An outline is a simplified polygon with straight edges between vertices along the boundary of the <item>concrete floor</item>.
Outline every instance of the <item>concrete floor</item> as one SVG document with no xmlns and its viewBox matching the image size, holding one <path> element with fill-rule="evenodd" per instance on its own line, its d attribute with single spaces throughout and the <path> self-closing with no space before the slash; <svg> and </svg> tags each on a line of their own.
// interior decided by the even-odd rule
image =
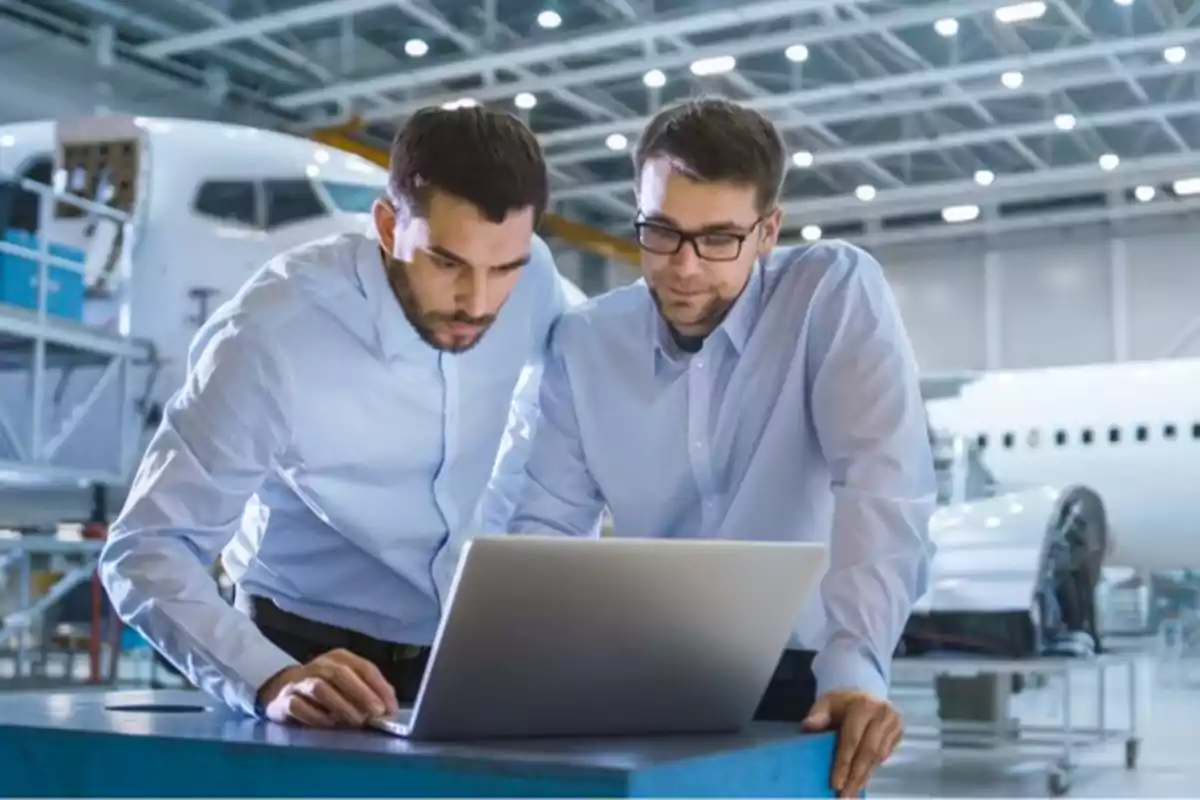
<svg viewBox="0 0 1200 800">
<path fill-rule="evenodd" d="M 1135 770 L 1124 769 L 1124 734 L 1115 735 L 1110 744 L 1097 745 L 1076 753 L 1077 768 L 1071 782 L 1070 797 L 1200 797 L 1200 761 L 1196 757 L 1195 733 L 1200 730 L 1200 658 L 1179 659 L 1152 651 L 1139 663 L 1138 708 L 1140 743 L 1139 763 Z M 929 744 L 908 742 L 886 763 L 868 789 L 872 797 L 1047 797 L 1047 768 L 1057 757 L 1057 751 L 1011 754 L 1002 760 L 989 755 L 960 753 L 942 756 Z M 1062 692 L 1052 686 L 1016 695 L 1013 704 L 1014 716 L 1024 724 L 1060 724 L 1062 717 Z M 1072 679 L 1072 714 L 1075 725 L 1097 725 L 1098 681 L 1084 672 Z M 1105 688 L 1108 702 L 1108 727 L 1127 728 L 1130 693 L 1124 670 L 1113 670 Z M 898 689 L 895 699 L 907 718 L 932 714 L 937 709 L 931 690 L 914 688 Z"/>
</svg>

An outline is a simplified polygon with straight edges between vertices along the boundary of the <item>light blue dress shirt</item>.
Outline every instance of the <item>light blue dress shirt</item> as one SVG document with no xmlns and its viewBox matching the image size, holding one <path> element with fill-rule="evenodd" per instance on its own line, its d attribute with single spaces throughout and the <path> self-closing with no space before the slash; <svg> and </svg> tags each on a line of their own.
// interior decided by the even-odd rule
<svg viewBox="0 0 1200 800">
<path fill-rule="evenodd" d="M 450 534 L 479 525 L 480 499 L 491 475 L 520 375 L 542 361 L 550 325 L 567 305 L 566 291 L 544 242 L 535 238 L 531 257 L 496 322 L 473 349 L 463 354 L 440 353 L 420 339 L 402 311 L 386 279 L 377 242 L 366 235 L 340 235 L 301 247 L 273 259 L 206 323 L 191 347 L 187 382 L 169 402 L 102 554 L 100 574 L 119 614 L 150 641 L 196 685 L 237 708 L 253 713 L 256 691 L 268 677 L 296 661 L 265 639 L 245 614 L 221 600 L 209 568 L 223 551 L 225 569 L 243 592 L 270 598 L 287 611 L 398 643 L 429 643 L 435 631 L 446 586 L 434 577 L 435 562 Z"/>
<path fill-rule="evenodd" d="M 853 687 L 886 697 L 892 655 L 913 604 L 926 590 L 931 552 L 927 526 L 935 505 L 936 485 L 916 362 L 880 265 L 865 252 L 839 241 L 778 250 L 756 264 L 746 288 L 722 324 L 692 356 L 675 347 L 643 281 L 621 288 L 567 311 L 555 327 L 540 387 L 540 410 L 519 502 L 509 519 L 498 504 L 488 522 L 492 532 L 592 535 L 606 505 L 615 535 L 817 541 L 828 543 L 830 555 L 819 593 L 797 622 L 791 646 L 819 651 L 814 664 L 819 691 Z"/>
</svg>

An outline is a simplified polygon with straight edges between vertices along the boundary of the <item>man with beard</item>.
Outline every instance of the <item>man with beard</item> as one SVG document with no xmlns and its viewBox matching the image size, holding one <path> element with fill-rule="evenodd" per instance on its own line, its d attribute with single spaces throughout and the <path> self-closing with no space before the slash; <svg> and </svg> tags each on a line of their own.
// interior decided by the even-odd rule
<svg viewBox="0 0 1200 800">
<path fill-rule="evenodd" d="M 375 236 L 343 234 L 299 247 L 272 260 L 205 324 L 192 345 L 187 380 L 168 404 L 102 555 L 100 574 L 118 613 L 194 684 L 233 707 L 274 720 L 318 726 L 359 726 L 371 715 L 391 713 L 415 696 L 440 611 L 439 587 L 432 574 L 434 560 L 453 531 L 471 525 L 498 451 L 518 379 L 527 365 L 541 363 L 549 327 L 568 302 L 548 248 L 533 233 L 547 202 L 548 183 L 543 154 L 531 132 L 512 116 L 474 108 L 421 110 L 409 119 L 392 146 L 388 189 L 373 209 Z M 237 586 L 236 608 L 223 602 L 209 572 L 220 555 Z"/>
<path fill-rule="evenodd" d="M 503 532 L 590 535 L 605 506 L 617 536 L 807 540 L 828 543 L 831 560 L 818 594 L 798 621 L 793 638 L 760 705 L 758 716 L 840 733 L 832 786 L 844 796 L 856 796 L 901 738 L 901 720 L 887 698 L 891 658 L 913 604 L 926 590 L 929 554 L 927 531 L 937 492 L 915 358 L 879 264 L 865 252 L 841 241 L 778 248 L 786 151 L 776 127 L 754 111 L 720 100 L 700 100 L 664 110 L 646 127 L 635 153 L 637 237 L 643 251 L 642 280 L 570 309 L 556 324 L 540 385 L 541 410 L 519 500 L 510 520 L 492 523 Z"/>
</svg>

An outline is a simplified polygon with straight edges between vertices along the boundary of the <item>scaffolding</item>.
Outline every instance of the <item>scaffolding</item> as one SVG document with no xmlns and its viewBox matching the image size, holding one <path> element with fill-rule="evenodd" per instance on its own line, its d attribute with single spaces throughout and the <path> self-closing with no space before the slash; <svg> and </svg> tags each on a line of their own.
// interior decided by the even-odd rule
<svg viewBox="0 0 1200 800">
<path fill-rule="evenodd" d="M 0 412 L 0 487 L 119 486 L 128 482 L 134 456 L 132 428 L 135 368 L 150 361 L 151 346 L 129 334 L 132 287 L 130 264 L 131 225 L 129 215 L 104 203 L 69 193 L 57 178 L 52 186 L 0 171 L 0 179 L 13 191 L 37 196 L 39 214 L 34 230 L 0 230 Z M 64 312 L 57 301 L 59 292 L 93 292 L 95 287 L 86 287 L 85 273 L 97 258 L 104 261 L 108 272 L 117 277 L 102 290 L 110 316 L 97 325 L 84 313 Z M 64 257 L 64 248 L 56 241 L 57 215 L 94 234 L 78 250 L 79 258 Z M 94 235 L 106 228 L 111 239 Z"/>
</svg>

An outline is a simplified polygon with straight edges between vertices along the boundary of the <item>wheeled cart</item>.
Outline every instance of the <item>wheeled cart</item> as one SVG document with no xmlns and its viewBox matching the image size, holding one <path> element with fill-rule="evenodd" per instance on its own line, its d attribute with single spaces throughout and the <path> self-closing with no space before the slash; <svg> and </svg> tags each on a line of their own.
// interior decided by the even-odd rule
<svg viewBox="0 0 1200 800">
<path fill-rule="evenodd" d="M 1123 739 L 1125 768 L 1136 769 L 1140 751 L 1138 690 L 1140 667 L 1147 654 L 1136 651 L 1117 651 L 1090 657 L 1043 657 L 1027 659 L 1010 659 L 949 655 L 896 659 L 893 684 L 931 681 L 937 691 L 939 702 L 937 719 L 927 720 L 906 717 L 906 745 L 938 748 L 943 757 L 994 760 L 1024 760 L 1048 756 L 1047 789 L 1051 796 L 1063 796 L 1070 790 L 1080 752 L 1087 748 L 1110 747 Z M 1034 684 L 1043 684 L 1046 691 L 1058 693 L 1059 710 L 1057 722 L 1020 723 L 1011 716 L 1011 695 Z M 1094 725 L 1079 725 L 1072 707 L 1079 684 L 1094 675 L 1096 719 Z M 1118 714 L 1125 726 L 1111 726 L 1109 687 L 1113 669 L 1128 681 L 1127 714 Z"/>
</svg>

